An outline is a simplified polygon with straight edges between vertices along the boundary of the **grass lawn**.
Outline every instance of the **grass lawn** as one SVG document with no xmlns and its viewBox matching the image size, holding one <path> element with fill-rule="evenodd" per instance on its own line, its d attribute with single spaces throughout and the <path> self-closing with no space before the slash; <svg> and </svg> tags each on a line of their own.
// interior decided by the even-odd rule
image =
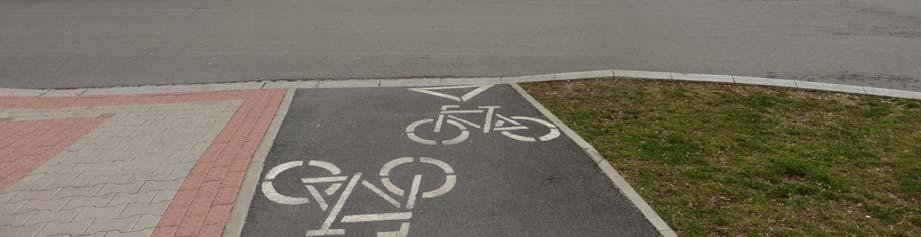
<svg viewBox="0 0 921 237">
<path fill-rule="evenodd" d="M 762 87 L 714 84 L 609 79 L 566 82 L 523 83 L 524 88 L 601 152 L 667 222 L 682 236 L 744 235 L 820 236 L 921 236 L 921 101 Z"/>
</svg>

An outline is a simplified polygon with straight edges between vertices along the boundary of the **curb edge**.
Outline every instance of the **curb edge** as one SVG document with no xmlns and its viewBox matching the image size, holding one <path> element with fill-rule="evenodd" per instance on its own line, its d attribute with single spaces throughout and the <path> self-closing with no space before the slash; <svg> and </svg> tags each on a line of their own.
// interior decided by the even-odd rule
<svg viewBox="0 0 921 237">
<path fill-rule="evenodd" d="M 0 88 L 0 96 L 38 96 L 42 97 L 61 96 L 91 96 L 95 95 L 136 94 L 219 91 L 273 88 L 363 88 L 404 86 L 409 87 L 418 86 L 477 85 L 548 81 L 557 81 L 612 78 L 617 79 L 660 80 L 766 86 L 815 91 L 820 91 L 910 99 L 921 99 L 921 92 L 873 87 L 795 80 L 731 75 L 707 74 L 609 69 L 605 70 L 584 71 L 516 76 L 488 77 L 429 77 L 381 79 L 377 78 L 359 79 L 314 79 L 292 80 L 271 80 L 219 83 L 139 86 L 63 89 L 26 89 Z"/>
</svg>

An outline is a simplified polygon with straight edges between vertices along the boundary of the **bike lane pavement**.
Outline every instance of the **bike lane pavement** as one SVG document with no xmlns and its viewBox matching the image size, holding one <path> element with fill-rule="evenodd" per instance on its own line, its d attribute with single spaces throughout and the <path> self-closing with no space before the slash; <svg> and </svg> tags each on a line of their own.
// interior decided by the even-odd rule
<svg viewBox="0 0 921 237">
<path fill-rule="evenodd" d="M 243 236 L 510 236 L 656 236 L 660 233 L 596 166 L 574 142 L 565 136 L 509 85 L 422 89 L 392 88 L 303 89 L 296 92 L 291 106 L 261 172 L 242 232 Z M 441 131 L 434 131 L 441 120 Z"/>
</svg>

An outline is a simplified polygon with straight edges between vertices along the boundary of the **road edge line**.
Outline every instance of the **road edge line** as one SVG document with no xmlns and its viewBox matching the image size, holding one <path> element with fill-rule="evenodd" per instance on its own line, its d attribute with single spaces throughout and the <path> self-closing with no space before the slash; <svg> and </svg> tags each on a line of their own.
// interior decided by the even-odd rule
<svg viewBox="0 0 921 237">
<path fill-rule="evenodd" d="M 223 236 L 228 237 L 234 237 L 241 236 L 243 227 L 247 216 L 249 212 L 250 205 L 255 194 L 256 189 L 266 159 L 272 147 L 283 122 L 289 111 L 296 89 L 290 88 L 286 90 L 285 96 L 276 113 L 268 129 L 263 137 L 257 150 L 247 169 L 241 188 L 234 203 L 230 218 L 226 224 L 223 232 Z"/>
<path fill-rule="evenodd" d="M 516 83 L 509 84 L 526 100 L 552 122 L 557 125 L 562 132 L 576 143 L 590 159 L 592 159 L 601 170 L 613 183 L 618 189 L 635 207 L 639 209 L 644 216 L 657 230 L 663 236 L 670 237 L 678 235 L 659 215 L 613 167 L 595 148 L 570 128 L 551 112 L 535 99 Z"/>
</svg>

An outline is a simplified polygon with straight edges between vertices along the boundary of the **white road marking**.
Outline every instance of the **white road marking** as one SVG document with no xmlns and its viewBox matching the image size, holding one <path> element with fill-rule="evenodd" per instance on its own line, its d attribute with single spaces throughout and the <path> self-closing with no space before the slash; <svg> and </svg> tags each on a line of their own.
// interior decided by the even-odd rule
<svg viewBox="0 0 921 237">
<path fill-rule="evenodd" d="M 342 172 L 341 171 L 337 166 L 329 162 L 317 160 L 309 160 L 308 165 L 322 168 L 328 170 L 333 175 L 338 175 Z"/>
<path fill-rule="evenodd" d="M 335 220 L 347 200 L 351 194 L 355 186 L 363 173 L 356 173 L 351 179 L 340 196 L 335 205 L 331 210 L 329 215 L 322 225 L 321 229 L 329 229 Z"/>
<path fill-rule="evenodd" d="M 445 182 L 443 185 L 436 189 L 431 191 L 425 192 L 422 195 L 423 198 L 432 198 L 440 196 L 445 194 L 451 191 L 455 185 L 456 183 L 456 176 L 454 175 L 447 175 L 446 178 Z"/>
<path fill-rule="evenodd" d="M 486 90 L 493 86 L 491 85 L 474 85 L 472 86 L 455 86 L 439 87 L 417 88 L 412 88 L 408 90 L 424 93 L 431 95 L 456 101 L 466 101 L 471 99 Z M 466 88 L 475 88 L 460 97 L 440 92 L 436 92 L 435 90 L 463 89 Z"/>
<path fill-rule="evenodd" d="M 372 191 L 376 194 L 384 199 L 389 203 L 393 205 L 394 207 L 399 208 L 401 207 L 399 202 L 392 197 L 382 191 L 382 190 L 366 180 L 363 180 L 362 183 L 365 187 Z"/>
<path fill-rule="evenodd" d="M 317 189 L 317 188 L 312 185 L 306 185 L 307 188 L 310 193 L 316 200 L 321 209 L 321 210 L 326 211 L 328 207 L 328 205 L 323 197 Z"/>
<path fill-rule="evenodd" d="M 415 205 L 416 199 L 418 195 L 419 190 L 421 183 L 422 175 L 416 174 L 418 175 L 414 175 L 411 188 L 410 191 L 406 205 L 407 210 L 408 209 L 413 209 Z"/>
<path fill-rule="evenodd" d="M 405 222 L 403 223 L 402 223 L 400 228 L 398 231 L 386 232 L 379 232 L 377 233 L 377 237 L 404 237 L 408 236 L 408 235 L 410 224 L 409 222 Z"/>
<path fill-rule="evenodd" d="M 369 214 L 351 215 L 347 215 L 343 216 L 341 222 L 345 223 L 368 222 L 380 221 L 403 220 L 407 220 L 412 218 L 412 212 L 399 212 L 397 213 L 391 213 Z"/>
<path fill-rule="evenodd" d="M 446 174 L 454 174 L 454 170 L 453 169 L 450 165 L 443 161 L 428 157 L 420 157 L 420 162 L 434 165 L 438 167 L 443 170 Z"/>
<path fill-rule="evenodd" d="M 310 178 L 304 178 L 303 177 L 302 182 L 306 184 L 315 183 L 320 183 L 337 182 L 341 182 L 347 180 L 348 176 L 332 176 L 334 177 L 330 177 Z"/>
<path fill-rule="evenodd" d="M 341 183 L 337 183 L 333 184 L 325 190 L 326 195 L 331 195 L 335 193 L 341 187 Z"/>
<path fill-rule="evenodd" d="M 309 199 L 305 198 L 295 197 L 286 196 L 279 193 L 275 190 L 273 185 L 271 181 L 263 181 L 261 187 L 263 193 L 267 199 L 276 203 L 287 205 L 298 205 L 305 204 L 309 203 Z"/>
<path fill-rule="evenodd" d="M 379 174 L 380 176 L 385 177 L 389 176 L 390 171 L 395 167 L 404 164 L 413 162 L 414 158 L 412 157 L 402 157 L 390 161 L 386 163 L 383 165 Z"/>
<path fill-rule="evenodd" d="M 289 169 L 301 166 L 303 165 L 303 161 L 290 161 L 292 162 L 287 162 L 276 166 L 270 169 L 265 177 L 265 180 L 272 180 L 276 178 L 279 174 Z"/>
</svg>

